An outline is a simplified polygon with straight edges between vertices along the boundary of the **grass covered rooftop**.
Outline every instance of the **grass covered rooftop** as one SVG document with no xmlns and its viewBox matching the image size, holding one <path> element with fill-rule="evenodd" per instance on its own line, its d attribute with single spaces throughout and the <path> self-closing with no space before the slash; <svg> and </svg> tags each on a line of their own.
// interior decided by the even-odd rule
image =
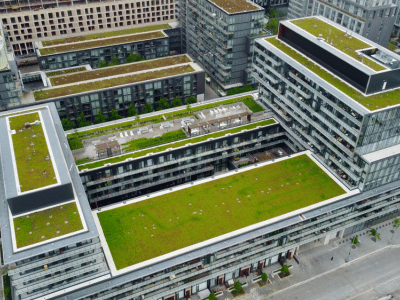
<svg viewBox="0 0 400 300">
<path fill-rule="evenodd" d="M 225 234 L 340 195 L 345 194 L 344 190 L 321 169 L 306 155 L 299 156 L 202 184 L 106 211 L 97 214 L 117 269 L 121 269 L 188 246 Z"/>
<path fill-rule="evenodd" d="M 192 66 L 188 65 L 183 65 L 179 66 L 173 67 L 152 71 L 116 77 L 105 79 L 89 82 L 77 84 L 73 84 L 54 88 L 46 89 L 34 92 L 35 101 L 39 101 L 53 98 L 58 97 L 67 96 L 80 93 L 97 90 L 103 89 L 116 86 L 135 83 L 143 81 L 172 76 L 195 72 L 195 70 Z"/>
<path fill-rule="evenodd" d="M 385 92 L 373 95 L 365 96 L 360 92 L 338 78 L 334 76 L 329 72 L 317 65 L 311 60 L 307 58 L 280 40 L 274 37 L 270 37 L 265 40 L 298 62 L 321 78 L 335 87 L 342 92 L 368 109 L 372 111 L 390 106 L 396 105 L 400 103 L 400 89 Z"/>
<path fill-rule="evenodd" d="M 108 67 L 87 71 L 82 73 L 68 74 L 61 76 L 50 78 L 50 83 L 54 86 L 64 85 L 78 82 L 96 79 L 113 76 L 124 74 L 131 73 L 163 67 L 173 66 L 179 64 L 188 63 L 192 61 L 188 56 L 184 55 L 180 55 L 178 56 L 170 57 L 139 62 L 117 66 Z"/>
<path fill-rule="evenodd" d="M 41 122 L 39 125 L 32 124 L 30 128 L 25 128 L 25 123 L 32 123 L 40 120 L 39 113 L 35 112 L 9 118 L 10 129 L 15 131 L 16 133 L 11 135 L 13 144 L 13 149 L 16 162 L 19 182 L 21 192 L 25 192 L 57 183 L 54 168 L 51 160 L 47 144 Z"/>
<path fill-rule="evenodd" d="M 236 127 L 231 129 L 222 130 L 215 133 L 204 135 L 199 137 L 191 138 L 180 141 L 171 144 L 165 144 L 166 143 L 171 142 L 168 139 L 170 135 L 169 134 L 165 134 L 158 139 L 142 139 L 138 142 L 134 139 L 132 143 L 127 142 L 128 148 L 126 149 L 138 149 L 134 148 L 136 143 L 141 143 L 146 144 L 155 143 L 163 144 L 164 145 L 153 148 L 149 148 L 144 150 L 131 153 L 107 159 L 102 160 L 87 164 L 78 166 L 79 171 L 86 169 L 91 169 L 104 166 L 104 165 L 109 163 L 113 164 L 115 163 L 122 162 L 129 158 L 134 158 L 141 157 L 149 153 L 156 153 L 164 151 L 167 149 L 172 148 L 172 149 L 184 146 L 189 143 L 193 144 L 205 141 L 210 138 L 217 138 L 222 137 L 229 133 L 230 134 L 234 134 L 239 132 L 243 130 L 250 130 L 254 129 L 259 126 L 264 126 L 271 125 L 277 123 L 272 119 L 256 122 L 248 125 Z M 179 138 L 178 131 L 172 131 L 174 137 Z M 164 135 L 166 135 L 166 139 L 162 139 Z"/>
<path fill-rule="evenodd" d="M 355 51 L 364 49 L 373 47 L 372 46 L 354 37 L 350 38 L 345 32 L 317 18 L 308 18 L 304 19 L 300 19 L 289 21 L 293 24 L 301 28 L 311 34 L 317 37 L 322 33 L 322 36 L 328 44 L 332 44 L 332 46 L 353 58 L 363 63 L 375 71 L 379 71 L 386 70 L 386 67 L 383 66 L 370 59 L 366 58 L 362 58 L 358 57 L 358 53 Z"/>
<path fill-rule="evenodd" d="M 84 41 L 96 40 L 97 39 L 115 37 L 117 36 L 133 34 L 147 32 L 151 31 L 167 29 L 171 28 L 171 26 L 167 24 L 162 24 L 160 25 L 156 25 L 148 26 L 137 28 L 133 28 L 122 30 L 110 31 L 98 33 L 67 38 L 58 39 L 46 41 L 42 41 L 42 45 L 45 47 L 63 44 L 70 43 L 74 43 Z"/>
<path fill-rule="evenodd" d="M 95 48 L 103 47 L 113 45 L 128 43 L 139 41 L 159 38 L 166 37 L 164 33 L 160 31 L 154 31 L 156 32 L 151 32 L 139 34 L 129 35 L 116 37 L 112 37 L 98 40 L 83 42 L 72 43 L 64 45 L 43 48 L 39 49 L 40 53 L 42 56 L 60 53 L 69 52 L 88 49 Z"/>
<path fill-rule="evenodd" d="M 229 13 L 236 13 L 248 11 L 260 10 L 260 8 L 255 5 L 251 2 L 246 0 L 211 0 L 209 1 L 213 3 L 217 6 Z"/>
<path fill-rule="evenodd" d="M 52 208 L 28 214 L 14 219 L 14 228 L 17 246 L 19 248 L 35 244 L 41 242 L 83 229 L 83 227 L 79 213 L 75 202 L 57 206 Z"/>
</svg>

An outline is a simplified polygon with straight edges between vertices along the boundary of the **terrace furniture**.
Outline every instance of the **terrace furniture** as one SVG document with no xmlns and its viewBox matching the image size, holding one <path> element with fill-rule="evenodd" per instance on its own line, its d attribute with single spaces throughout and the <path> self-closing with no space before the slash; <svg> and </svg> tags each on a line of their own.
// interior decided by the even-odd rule
<svg viewBox="0 0 400 300">
<path fill-rule="evenodd" d="M 123 138 L 124 138 L 123 134 L 121 133 L 120 132 L 120 137 Z"/>
<path fill-rule="evenodd" d="M 153 129 L 151 128 L 150 127 L 149 132 L 153 132 Z"/>
<path fill-rule="evenodd" d="M 133 131 L 130 131 L 130 135 L 133 136 L 134 136 L 134 135 Z"/>
<path fill-rule="evenodd" d="M 124 131 L 125 137 L 128 137 L 128 133 L 126 131 L 125 133 Z"/>
</svg>

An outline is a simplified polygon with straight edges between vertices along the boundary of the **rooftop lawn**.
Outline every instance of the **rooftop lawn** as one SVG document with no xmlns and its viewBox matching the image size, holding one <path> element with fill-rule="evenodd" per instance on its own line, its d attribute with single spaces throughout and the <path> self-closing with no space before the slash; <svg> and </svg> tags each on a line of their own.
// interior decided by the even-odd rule
<svg viewBox="0 0 400 300">
<path fill-rule="evenodd" d="M 11 129 L 16 131 L 16 133 L 11 135 L 13 143 L 13 148 L 16 162 L 19 181 L 21 192 L 25 192 L 57 183 L 53 166 L 50 156 L 48 146 L 43 131 L 42 124 L 36 125 L 32 125 L 30 129 L 23 126 L 27 122 L 31 123 L 37 120 L 40 120 L 38 112 L 8 118 L 9 119 Z"/>
<path fill-rule="evenodd" d="M 254 98 L 249 97 L 241 101 L 254 113 L 260 112 L 265 110 L 253 99 Z"/>
<path fill-rule="evenodd" d="M 39 101 L 53 98 L 57 97 L 68 96 L 74 94 L 103 89 L 116 86 L 140 82 L 143 81 L 183 74 L 188 73 L 195 72 L 192 66 L 188 65 L 173 67 L 160 70 L 153 71 L 136 74 L 122 76 L 114 78 L 106 79 L 78 84 L 74 84 L 67 86 L 52 88 L 34 92 L 35 101 Z"/>
<path fill-rule="evenodd" d="M 64 45 L 43 48 L 39 49 L 42 56 L 60 53 L 82 50 L 86 49 L 102 47 L 119 44 L 129 43 L 139 41 L 159 38 L 166 37 L 164 33 L 160 31 L 154 31 L 156 32 L 151 32 L 139 34 L 114 37 L 98 40 L 84 42 L 72 43 Z"/>
<path fill-rule="evenodd" d="M 14 228 L 17 246 L 19 248 L 35 244 L 43 241 L 62 236 L 69 233 L 83 229 L 83 227 L 77 207 L 75 202 L 57 206 L 41 211 L 32 213 L 24 216 L 18 217 L 14 219 Z"/>
<path fill-rule="evenodd" d="M 390 91 L 368 96 L 364 96 L 361 92 L 351 87 L 346 83 L 335 77 L 330 73 L 296 51 L 281 41 L 274 37 L 268 38 L 265 40 L 289 56 L 332 85 L 342 92 L 368 109 L 372 111 L 390 106 L 395 105 L 400 103 L 400 89 Z"/>
<path fill-rule="evenodd" d="M 80 72 L 88 70 L 84 67 L 75 67 L 77 68 L 72 68 L 64 70 L 60 70 L 48 72 L 46 74 L 47 77 L 52 77 L 57 76 L 74 73 L 76 72 Z M 49 80 L 52 81 L 52 78 Z"/>
<path fill-rule="evenodd" d="M 193 107 L 189 112 L 184 105 L 180 110 L 169 113 L 161 114 L 157 116 L 140 119 L 139 122 L 135 120 L 98 128 L 89 130 L 76 132 L 77 133 L 68 134 L 68 139 L 75 137 L 81 139 L 87 139 L 96 137 L 117 132 L 121 130 L 126 130 L 132 128 L 136 128 L 148 123 L 157 123 L 164 122 L 166 118 L 167 122 L 168 121 L 180 118 L 194 115 L 194 112 L 203 110 L 208 109 L 222 105 L 227 105 L 236 103 L 241 101 L 243 102 L 247 99 L 253 99 L 252 96 L 245 96 L 214 103 Z M 163 115 L 165 118 L 164 120 Z"/>
<path fill-rule="evenodd" d="M 133 28 L 122 30 L 102 32 L 100 33 L 85 35 L 74 37 L 58 39 L 47 41 L 42 41 L 43 47 L 53 46 L 55 45 L 85 41 L 93 40 L 102 38 L 106 38 L 119 36 L 124 35 L 140 33 L 171 28 L 169 24 L 164 24 L 160 25 L 155 25 L 137 28 Z"/>
<path fill-rule="evenodd" d="M 350 56 L 355 59 L 363 63 L 375 71 L 379 71 L 386 70 L 386 68 L 379 64 L 371 60 L 367 59 L 362 60 L 362 58 L 358 57 L 356 50 L 359 50 L 367 48 L 371 48 L 372 46 L 354 37 L 350 38 L 345 36 L 346 34 L 345 32 L 319 19 L 315 18 L 307 18 L 305 19 L 299 19 L 291 21 L 290 22 L 317 37 L 318 37 L 320 33 L 327 43 L 331 44 L 331 41 L 333 41 L 333 47 L 334 47 Z"/>
<path fill-rule="evenodd" d="M 121 269 L 188 246 L 225 234 L 287 213 L 344 194 L 344 190 L 322 170 L 306 155 L 296 157 L 192 187 L 128 205 L 98 213 L 98 217 L 117 269 Z"/>
<path fill-rule="evenodd" d="M 249 130 L 256 128 L 258 126 L 265 126 L 270 125 L 276 123 L 272 118 L 268 120 L 258 122 L 247 125 L 224 130 L 211 134 L 209 134 L 198 137 L 186 139 L 185 140 L 161 146 L 154 148 L 150 148 L 145 150 L 127 154 L 120 156 L 107 159 L 84 165 L 78 166 L 79 171 L 86 169 L 91 169 L 103 166 L 108 163 L 112 164 L 124 161 L 128 158 L 134 158 L 143 156 L 149 153 L 157 153 L 165 150 L 171 148 L 176 148 L 184 146 L 189 143 L 193 144 L 205 141 L 210 138 L 218 138 L 224 136 L 228 133 L 234 134 L 246 129 Z"/>
<path fill-rule="evenodd" d="M 256 6 L 249 1 L 243 0 L 211 0 L 209 1 L 213 3 L 224 10 L 229 13 L 236 13 L 248 11 L 260 10 L 260 8 Z"/>
<path fill-rule="evenodd" d="M 87 71 L 83 73 L 78 73 L 50 78 L 50 81 L 53 86 L 65 85 L 82 81 L 86 81 L 96 79 L 118 75 L 136 72 L 164 67 L 191 62 L 191 60 L 188 56 L 184 55 L 169 57 L 158 59 L 122 65 L 103 68 Z"/>
</svg>

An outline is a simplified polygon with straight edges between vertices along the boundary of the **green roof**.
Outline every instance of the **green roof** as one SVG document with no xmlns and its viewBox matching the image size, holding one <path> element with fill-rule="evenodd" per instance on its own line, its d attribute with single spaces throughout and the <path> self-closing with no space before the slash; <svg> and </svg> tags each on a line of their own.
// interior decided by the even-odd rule
<svg viewBox="0 0 400 300">
<path fill-rule="evenodd" d="M 71 68 L 63 70 L 58 70 L 54 71 L 46 72 L 46 76 L 48 77 L 52 77 L 57 76 L 69 74 L 79 72 L 87 71 L 86 67 L 77 67 L 75 68 Z M 52 83 L 52 78 L 50 80 Z"/>
<path fill-rule="evenodd" d="M 195 72 L 195 70 L 192 66 L 188 65 L 184 65 L 182 66 L 172 67 L 154 71 L 144 72 L 138 74 L 134 74 L 100 80 L 96 81 L 77 84 L 66 85 L 61 87 L 55 88 L 46 89 L 39 91 L 34 92 L 35 101 L 38 101 L 75 94 L 98 90 L 116 86 L 135 83 L 143 81 L 183 74 Z"/>
<path fill-rule="evenodd" d="M 217 6 L 229 13 L 237 13 L 249 11 L 261 10 L 261 8 L 260 8 L 250 1 L 244 0 L 211 0 L 209 1 L 213 3 Z"/>
<path fill-rule="evenodd" d="M 171 26 L 167 24 L 162 24 L 160 25 L 155 25 L 143 27 L 126 29 L 124 30 L 110 31 L 92 34 L 60 39 L 46 41 L 42 41 L 43 48 L 44 47 L 52 46 L 56 45 L 70 43 L 74 43 L 84 41 L 94 40 L 104 38 L 116 37 L 117 36 L 133 34 L 147 32 L 151 31 L 167 29 L 171 28 Z"/>
<path fill-rule="evenodd" d="M 65 204 L 37 212 L 31 213 L 14 219 L 14 228 L 17 246 L 19 248 L 35 244 L 41 242 L 83 229 L 83 226 L 80 217 L 80 215 L 75 202 L 73 203 Z"/>
<path fill-rule="evenodd" d="M 277 123 L 273 119 L 269 119 L 269 120 L 257 122 L 247 125 L 224 130 L 211 134 L 209 134 L 194 138 L 186 139 L 182 141 L 176 142 L 153 148 L 149 148 L 144 150 L 131 153 L 95 162 L 83 165 L 78 166 L 79 171 L 86 169 L 91 169 L 103 166 L 106 164 L 110 163 L 112 164 L 124 161 L 128 158 L 135 158 L 143 156 L 149 153 L 157 153 L 165 150 L 171 148 L 176 148 L 184 146 L 189 143 L 193 144 L 205 141 L 210 138 L 217 138 L 222 137 L 229 133 L 234 134 L 239 132 L 243 130 L 250 130 L 255 128 L 258 126 L 265 126 Z"/>
<path fill-rule="evenodd" d="M 193 61 L 186 55 L 180 55 L 178 56 L 168 57 L 164 58 L 145 61 L 121 65 L 119 66 L 106 67 L 88 71 L 82 73 L 68 74 L 61 76 L 50 78 L 51 86 L 56 86 L 63 85 L 96 79 L 136 72 L 171 66 L 179 64 L 188 63 Z"/>
<path fill-rule="evenodd" d="M 330 44 L 337 49 L 348 55 L 353 58 L 363 63 L 375 71 L 379 71 L 386 70 L 387 68 L 372 60 L 367 58 L 362 58 L 358 57 L 358 53 L 355 51 L 363 49 L 371 48 L 372 46 L 354 37 L 346 36 L 347 34 L 343 31 L 334 26 L 331 25 L 318 18 L 307 18 L 305 19 L 300 19 L 289 21 L 293 24 L 301 28 L 316 37 L 319 37 L 319 34 L 322 34 L 322 37 Z"/>
<path fill-rule="evenodd" d="M 306 207 L 343 194 L 346 192 L 305 154 L 295 157 L 226 177 L 124 206 L 98 213 L 99 220 L 112 256 L 117 269 L 121 269 L 218 236 Z"/>
<path fill-rule="evenodd" d="M 25 128 L 25 123 L 32 123 L 40 120 L 38 112 L 17 116 L 9 117 L 10 128 L 16 131 L 16 133 L 11 135 L 13 144 L 13 149 L 16 162 L 19 181 L 21 192 L 25 192 L 57 183 L 57 181 L 53 165 L 50 156 L 48 147 L 42 126 L 42 124 L 36 125 L 32 124 L 31 128 Z"/>
<path fill-rule="evenodd" d="M 39 49 L 41 55 L 48 55 L 67 52 L 82 50 L 93 48 L 97 48 L 102 47 L 119 44 L 128 43 L 144 40 L 154 39 L 158 38 L 167 37 L 164 33 L 160 31 L 153 32 L 122 36 L 110 38 L 98 40 L 84 42 L 74 43 L 58 46 L 42 48 Z"/>
<path fill-rule="evenodd" d="M 399 104 L 400 102 L 400 89 L 385 92 L 377 94 L 366 96 L 359 91 L 351 87 L 346 83 L 334 76 L 329 72 L 317 65 L 311 60 L 307 58 L 280 40 L 274 37 L 265 39 L 265 40 L 298 62 L 324 80 L 332 85 L 345 94 L 371 111 Z"/>
</svg>

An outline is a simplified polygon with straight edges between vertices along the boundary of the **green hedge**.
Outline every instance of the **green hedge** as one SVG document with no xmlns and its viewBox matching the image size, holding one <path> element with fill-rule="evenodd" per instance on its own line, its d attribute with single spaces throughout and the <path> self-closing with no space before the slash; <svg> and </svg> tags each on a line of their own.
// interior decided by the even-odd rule
<svg viewBox="0 0 400 300">
<path fill-rule="evenodd" d="M 251 111 L 255 113 L 260 112 L 265 110 L 254 100 L 255 99 L 249 98 L 244 100 L 243 101 L 243 102 Z"/>
<path fill-rule="evenodd" d="M 133 140 L 124 144 L 128 146 L 128 147 L 123 149 L 127 152 L 131 152 L 133 151 L 151 147 L 179 140 L 184 139 L 186 138 L 186 134 L 184 133 L 182 129 L 174 131 L 165 133 L 159 137 L 153 138 L 141 138 Z"/>
<path fill-rule="evenodd" d="M 71 150 L 74 150 L 79 149 L 84 147 L 82 142 L 77 136 L 73 136 L 69 138 L 68 137 L 68 142 Z"/>
</svg>

